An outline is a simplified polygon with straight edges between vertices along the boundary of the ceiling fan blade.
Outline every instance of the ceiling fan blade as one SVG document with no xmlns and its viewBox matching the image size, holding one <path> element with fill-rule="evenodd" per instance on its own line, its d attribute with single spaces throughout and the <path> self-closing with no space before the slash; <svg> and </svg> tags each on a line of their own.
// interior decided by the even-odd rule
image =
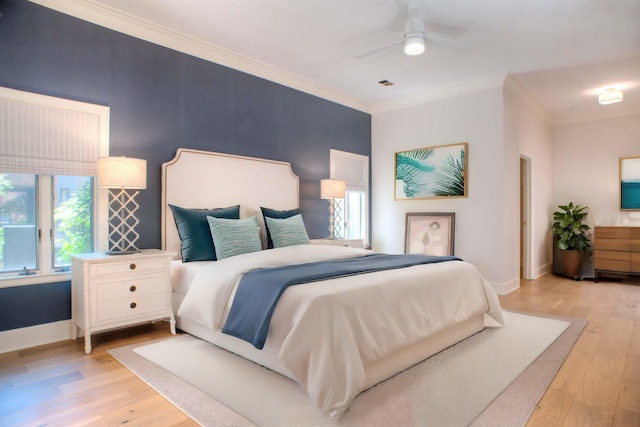
<svg viewBox="0 0 640 427">
<path fill-rule="evenodd" d="M 457 26 L 434 22 L 425 21 L 425 33 L 440 36 L 455 38 L 461 36 L 469 30 L 469 27 L 463 27 Z"/>
<path fill-rule="evenodd" d="M 401 40 L 388 44 L 384 45 L 364 53 L 355 57 L 355 59 L 364 59 L 372 57 L 387 50 L 388 49 L 399 45 L 405 42 L 403 41 L 405 40 Z"/>
<path fill-rule="evenodd" d="M 473 44 L 463 42 L 449 37 L 441 37 L 437 35 L 427 34 L 429 35 L 425 35 L 425 43 L 431 46 L 439 48 L 443 48 L 454 51 L 463 52 L 467 52 L 473 49 Z"/>
</svg>

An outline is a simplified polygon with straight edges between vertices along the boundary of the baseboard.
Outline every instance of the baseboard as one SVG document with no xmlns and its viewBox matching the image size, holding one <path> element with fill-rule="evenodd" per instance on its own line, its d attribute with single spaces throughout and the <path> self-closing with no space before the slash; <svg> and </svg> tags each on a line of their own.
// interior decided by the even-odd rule
<svg viewBox="0 0 640 427">
<path fill-rule="evenodd" d="M 49 323 L 0 332 L 0 353 L 18 350 L 65 340 L 71 339 L 72 324 L 70 320 Z"/>
<path fill-rule="evenodd" d="M 495 282 L 491 282 L 491 285 L 498 295 L 505 295 L 520 288 L 520 281 L 517 277 L 513 279 L 506 282 L 499 283 Z"/>
<path fill-rule="evenodd" d="M 552 271 L 552 263 L 550 262 L 537 267 L 534 270 L 533 280 L 537 279 L 545 274 L 546 274 Z"/>
</svg>

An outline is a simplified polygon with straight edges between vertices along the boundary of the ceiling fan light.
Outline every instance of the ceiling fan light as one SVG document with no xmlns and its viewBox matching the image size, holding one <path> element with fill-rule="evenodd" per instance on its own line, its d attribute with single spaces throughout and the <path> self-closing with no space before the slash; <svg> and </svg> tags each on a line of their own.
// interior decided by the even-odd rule
<svg viewBox="0 0 640 427">
<path fill-rule="evenodd" d="M 406 55 L 414 56 L 422 54 L 425 50 L 424 37 L 421 35 L 415 35 L 413 36 L 409 36 L 405 38 L 404 45 L 404 51 Z"/>
<path fill-rule="evenodd" d="M 623 92 L 614 88 L 608 88 L 604 93 L 599 94 L 598 99 L 599 104 L 604 105 L 620 102 L 623 100 Z"/>
</svg>

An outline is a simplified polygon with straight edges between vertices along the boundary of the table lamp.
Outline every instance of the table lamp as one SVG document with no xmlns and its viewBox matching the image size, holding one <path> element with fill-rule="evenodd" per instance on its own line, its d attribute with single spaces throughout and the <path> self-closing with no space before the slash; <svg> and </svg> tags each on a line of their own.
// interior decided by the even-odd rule
<svg viewBox="0 0 640 427">
<path fill-rule="evenodd" d="M 115 255 L 129 254 L 140 252 L 134 244 L 140 235 L 134 230 L 139 221 L 134 214 L 139 206 L 135 201 L 135 197 L 140 191 L 130 193 L 126 190 L 146 189 L 146 160 L 126 157 L 99 157 L 98 162 L 98 187 L 109 189 L 109 250 L 108 254 Z"/>
</svg>

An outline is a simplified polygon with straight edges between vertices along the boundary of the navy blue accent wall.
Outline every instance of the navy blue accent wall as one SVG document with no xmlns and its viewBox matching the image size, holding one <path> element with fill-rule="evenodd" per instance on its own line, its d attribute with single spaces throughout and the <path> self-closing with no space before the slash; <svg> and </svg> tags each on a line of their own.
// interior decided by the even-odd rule
<svg viewBox="0 0 640 427">
<path fill-rule="evenodd" d="M 141 191 L 136 200 L 141 204 L 138 217 L 143 219 L 138 227 L 140 248 L 160 248 L 160 187 L 161 165 L 173 157 L 177 148 L 182 147 L 258 157 L 290 162 L 294 171 L 300 178 L 300 205 L 310 237 L 317 238 L 327 235 L 328 219 L 328 202 L 319 198 L 319 180 L 329 177 L 329 149 L 333 148 L 371 156 L 371 115 L 260 78 L 147 42 L 68 16 L 23 0 L 5 1 L 0 20 L 0 86 L 110 106 L 110 154 L 144 158 L 148 161 L 148 188 Z"/>
<path fill-rule="evenodd" d="M 70 281 L 56 283 L 4 288 L 0 288 L 0 331 L 3 331 L 53 322 L 70 318 L 71 312 L 70 287 Z"/>
</svg>

